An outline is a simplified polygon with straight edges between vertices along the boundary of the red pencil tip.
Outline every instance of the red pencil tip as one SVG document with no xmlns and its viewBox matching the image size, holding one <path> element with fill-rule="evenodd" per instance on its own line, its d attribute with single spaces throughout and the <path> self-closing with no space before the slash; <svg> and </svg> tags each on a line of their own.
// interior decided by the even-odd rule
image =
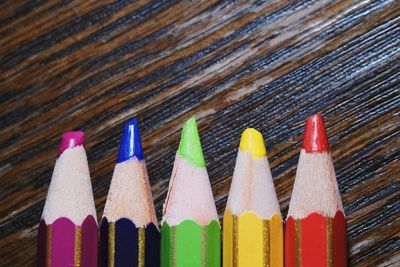
<svg viewBox="0 0 400 267">
<path fill-rule="evenodd" d="M 304 134 L 302 148 L 306 150 L 306 152 L 311 153 L 318 153 L 325 152 L 329 151 L 329 147 L 326 133 L 324 125 L 323 117 L 318 114 L 311 116 L 307 118 L 306 122 L 305 133 Z"/>
<path fill-rule="evenodd" d="M 81 131 L 76 131 L 74 132 L 66 132 L 63 134 L 61 143 L 59 148 L 58 155 L 59 157 L 66 149 L 75 147 L 81 145 L 83 145 L 84 141 L 84 133 Z"/>
</svg>

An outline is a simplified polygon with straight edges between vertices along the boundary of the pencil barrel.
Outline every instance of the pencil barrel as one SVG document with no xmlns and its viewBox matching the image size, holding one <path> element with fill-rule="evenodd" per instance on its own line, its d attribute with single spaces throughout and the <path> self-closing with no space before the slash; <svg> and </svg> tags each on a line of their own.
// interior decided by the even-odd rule
<svg viewBox="0 0 400 267">
<path fill-rule="evenodd" d="M 115 222 L 108 222 L 107 218 L 103 218 L 100 228 L 100 267 L 123 267 L 127 266 L 150 267 L 154 267 L 159 266 L 160 262 L 159 250 L 160 239 L 160 235 L 158 230 L 154 224 L 150 223 L 145 228 L 136 226 L 132 221 L 126 218 L 119 219 Z"/>
<path fill-rule="evenodd" d="M 343 267 L 347 266 L 346 235 L 346 221 L 344 215 L 341 211 L 337 211 L 334 218 L 324 216 L 317 213 L 313 213 L 303 219 L 294 219 L 290 216 L 286 222 L 285 259 L 285 267 L 305 266 L 338 267 Z"/>
<path fill-rule="evenodd" d="M 207 225 L 202 225 L 190 220 L 186 220 L 175 226 L 169 226 L 165 221 L 162 225 L 161 250 L 161 267 L 184 267 L 188 266 L 195 267 L 219 267 L 221 262 L 220 251 L 220 226 L 218 222 L 214 220 Z"/>
<path fill-rule="evenodd" d="M 223 254 L 223 267 L 240 267 L 247 266 L 262 267 L 266 266 L 271 267 L 279 267 L 283 266 L 283 239 L 282 220 L 278 214 L 274 214 L 270 219 L 263 219 L 252 212 L 247 212 L 239 216 L 232 215 L 229 209 L 224 213 Z"/>
<path fill-rule="evenodd" d="M 82 266 L 93 267 L 97 267 L 98 250 L 98 229 L 96 221 L 93 217 L 94 216 L 88 215 L 81 225 L 75 225 L 70 219 L 63 217 L 56 220 L 51 224 L 46 224 L 45 220 L 41 220 L 38 233 L 39 237 L 38 250 L 38 266 L 41 267 L 70 266 L 77 267 Z"/>
</svg>

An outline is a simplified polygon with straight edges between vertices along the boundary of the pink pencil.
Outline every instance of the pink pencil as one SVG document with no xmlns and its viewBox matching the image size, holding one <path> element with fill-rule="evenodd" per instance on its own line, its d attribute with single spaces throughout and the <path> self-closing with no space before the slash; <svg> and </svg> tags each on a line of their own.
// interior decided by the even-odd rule
<svg viewBox="0 0 400 267">
<path fill-rule="evenodd" d="M 87 159 L 83 145 L 84 141 L 84 136 L 83 132 L 68 132 L 63 135 L 46 200 L 39 228 L 38 257 L 38 265 L 41 267 L 77 266 L 93 267 L 97 267 L 97 252 L 98 230 L 96 218 L 96 214 Z"/>
</svg>

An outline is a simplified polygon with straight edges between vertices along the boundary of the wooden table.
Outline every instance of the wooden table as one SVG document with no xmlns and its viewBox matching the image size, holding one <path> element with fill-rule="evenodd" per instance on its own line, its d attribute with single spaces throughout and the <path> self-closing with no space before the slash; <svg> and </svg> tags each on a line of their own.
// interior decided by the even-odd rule
<svg viewBox="0 0 400 267">
<path fill-rule="evenodd" d="M 348 219 L 349 261 L 352 266 L 400 266 L 399 210 L 400 194 L 399 164 L 400 48 L 400 5 L 394 1 L 255 1 L 154 1 L 45 1 L 11 0 L 0 3 L 0 86 L 1 90 L 0 121 L 0 260 L 0 266 L 33 266 L 35 261 L 37 228 L 51 176 L 61 132 L 80 129 L 86 131 L 86 144 L 98 214 L 100 219 L 115 163 L 122 125 L 128 118 L 137 117 L 140 121 L 143 143 L 158 216 L 160 220 L 182 122 L 192 116 L 197 116 L 209 173 L 218 210 L 222 217 L 226 202 L 241 132 L 247 127 L 255 127 L 264 134 L 273 175 L 282 211 L 286 215 L 297 164 L 305 118 L 317 111 L 325 116 L 338 181 Z"/>
</svg>

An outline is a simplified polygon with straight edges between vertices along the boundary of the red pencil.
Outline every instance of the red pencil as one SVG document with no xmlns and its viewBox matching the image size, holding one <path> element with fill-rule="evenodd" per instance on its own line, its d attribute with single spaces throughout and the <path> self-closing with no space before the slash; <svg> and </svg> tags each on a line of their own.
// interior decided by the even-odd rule
<svg viewBox="0 0 400 267">
<path fill-rule="evenodd" d="M 314 115 L 307 119 L 302 148 L 299 161 L 286 224 L 285 249 L 285 266 L 288 267 L 300 266 L 337 267 L 347 266 L 346 237 L 346 221 L 333 166 L 323 120 L 322 115 Z"/>
</svg>

